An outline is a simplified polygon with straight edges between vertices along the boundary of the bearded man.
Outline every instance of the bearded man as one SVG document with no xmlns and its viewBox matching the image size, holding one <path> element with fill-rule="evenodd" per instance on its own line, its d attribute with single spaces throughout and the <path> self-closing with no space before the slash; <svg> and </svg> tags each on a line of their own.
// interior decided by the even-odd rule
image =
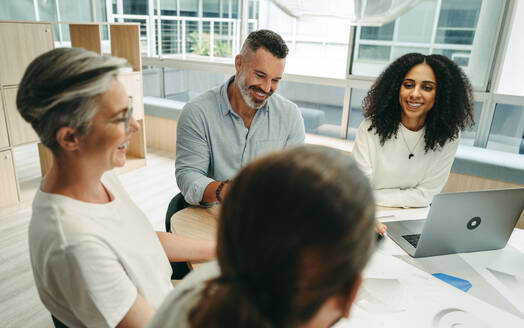
<svg viewBox="0 0 524 328">
<path fill-rule="evenodd" d="M 296 104 L 275 93 L 283 74 L 288 48 L 282 38 L 274 32 L 267 30 L 259 30 L 249 34 L 240 52 L 235 58 L 236 74 L 222 85 L 207 91 L 187 103 L 184 107 L 178 122 L 176 150 L 176 181 L 186 201 L 194 205 L 207 205 L 222 201 L 228 189 L 228 181 L 247 163 L 265 153 L 304 143 L 305 136 L 304 121 Z"/>
</svg>

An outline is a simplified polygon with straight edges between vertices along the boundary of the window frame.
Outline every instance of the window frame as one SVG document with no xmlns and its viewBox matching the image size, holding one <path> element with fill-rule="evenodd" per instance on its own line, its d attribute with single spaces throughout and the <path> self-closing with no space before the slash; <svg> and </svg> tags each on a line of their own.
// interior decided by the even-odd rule
<svg viewBox="0 0 524 328">
<path fill-rule="evenodd" d="M 474 95 L 475 101 L 481 101 L 483 105 L 474 142 L 475 147 L 486 148 L 495 111 L 496 104 L 500 103 L 524 106 L 524 96 L 515 96 L 500 94 L 494 92 L 500 78 L 504 57 L 513 23 L 513 15 L 514 9 L 517 4 L 515 0 L 503 0 L 502 9 L 497 25 L 497 30 L 495 36 L 495 46 L 491 48 L 488 65 L 489 70 L 482 86 L 474 89 Z M 148 0 L 148 15 L 142 15 L 138 18 L 146 20 L 147 46 L 147 56 L 143 56 L 143 65 L 148 65 L 160 68 L 165 67 L 229 74 L 234 73 L 234 64 L 231 60 L 247 35 L 248 25 L 253 23 L 253 19 L 248 20 L 250 8 L 254 0 L 238 0 L 238 31 L 235 35 L 233 54 L 229 62 L 224 62 L 219 59 L 203 60 L 196 60 L 189 58 L 166 58 L 162 53 L 162 46 L 156 51 L 155 38 L 155 28 L 158 28 L 158 38 L 161 38 L 161 9 L 155 14 L 155 9 L 160 7 L 160 0 Z M 330 78 L 318 76 L 309 76 L 297 74 L 284 74 L 283 78 L 289 81 L 325 85 L 345 88 L 340 138 L 346 139 L 349 120 L 351 114 L 349 106 L 352 88 L 369 89 L 376 77 L 355 75 L 350 71 L 359 43 L 358 27 L 352 26 L 348 38 L 348 48 L 346 60 L 345 78 Z M 123 0 L 109 0 L 105 0 L 106 15 L 105 19 L 109 22 L 123 21 L 126 17 L 135 15 L 123 15 Z M 95 20 L 95 7 L 105 2 L 101 1 L 88 0 L 90 5 L 91 13 L 91 20 Z M 392 41 L 388 41 L 396 45 L 415 46 L 419 47 L 426 44 Z M 235 0 L 221 0 L 221 5 L 229 9 L 230 17 L 232 5 L 228 3 Z M 66 46 L 60 28 L 57 45 Z M 35 16 L 39 21 L 38 1 L 34 0 Z M 60 0 L 56 0 L 58 20 L 60 21 Z M 177 0 L 177 16 L 180 17 L 180 1 Z M 438 27 L 438 11 L 436 11 L 434 24 Z M 116 3 L 117 13 L 113 13 L 113 1 Z M 393 41 L 398 28 L 396 23 L 393 33 Z M 440 8 L 442 0 L 438 0 L 437 8 Z M 435 30 L 432 34 L 432 41 L 435 41 Z M 259 9 L 252 6 L 251 11 Z M 374 44 L 373 40 L 364 42 Z"/>
</svg>

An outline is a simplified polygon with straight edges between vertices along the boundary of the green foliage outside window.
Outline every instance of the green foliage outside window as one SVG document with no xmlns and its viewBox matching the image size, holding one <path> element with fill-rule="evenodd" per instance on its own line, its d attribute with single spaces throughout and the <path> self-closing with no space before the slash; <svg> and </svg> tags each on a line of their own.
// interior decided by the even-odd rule
<svg viewBox="0 0 524 328">
<path fill-rule="evenodd" d="M 205 56 L 210 56 L 210 37 L 209 33 L 202 33 L 201 42 L 199 39 L 199 34 L 197 30 L 188 34 L 187 41 L 189 45 L 190 52 L 198 55 Z M 219 57 L 230 57 L 232 54 L 232 50 L 230 45 L 230 41 L 226 40 L 214 39 L 214 56 Z"/>
</svg>

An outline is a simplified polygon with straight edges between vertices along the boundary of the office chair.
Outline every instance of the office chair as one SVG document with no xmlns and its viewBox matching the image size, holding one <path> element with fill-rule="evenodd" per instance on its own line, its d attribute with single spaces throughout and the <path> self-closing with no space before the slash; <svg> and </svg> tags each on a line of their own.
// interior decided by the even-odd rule
<svg viewBox="0 0 524 328">
<path fill-rule="evenodd" d="M 180 193 L 176 194 L 170 202 L 166 213 L 165 222 L 166 232 L 171 232 L 171 217 L 177 212 L 189 206 L 189 204 L 185 201 L 184 196 Z M 176 280 L 181 279 L 190 272 L 187 262 L 170 262 L 173 271 L 171 279 Z"/>
<path fill-rule="evenodd" d="M 52 320 L 55 328 L 68 328 L 68 327 L 51 314 Z"/>
</svg>

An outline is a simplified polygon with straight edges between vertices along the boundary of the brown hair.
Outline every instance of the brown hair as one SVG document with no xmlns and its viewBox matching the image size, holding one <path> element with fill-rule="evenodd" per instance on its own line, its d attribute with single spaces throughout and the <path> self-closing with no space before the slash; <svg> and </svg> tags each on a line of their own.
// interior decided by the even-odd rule
<svg viewBox="0 0 524 328">
<path fill-rule="evenodd" d="M 288 327 L 308 322 L 330 296 L 348 294 L 372 252 L 374 241 L 374 201 L 370 185 L 349 155 L 336 150 L 320 146 L 302 146 L 269 155 L 246 166 L 234 180 L 222 207 L 219 224 L 217 256 L 222 275 L 207 284 L 200 302 L 189 315 L 191 327 Z"/>
</svg>

